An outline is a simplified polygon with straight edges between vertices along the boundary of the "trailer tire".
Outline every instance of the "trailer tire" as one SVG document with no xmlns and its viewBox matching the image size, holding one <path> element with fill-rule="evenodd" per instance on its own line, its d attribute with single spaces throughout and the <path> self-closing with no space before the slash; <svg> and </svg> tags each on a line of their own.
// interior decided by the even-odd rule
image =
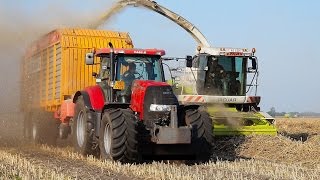
<svg viewBox="0 0 320 180">
<path fill-rule="evenodd" d="M 33 114 L 31 117 L 31 122 L 29 125 L 29 131 L 31 135 L 30 139 L 33 144 L 45 144 L 55 146 L 58 134 L 58 124 L 56 120 L 54 120 L 52 114 L 45 112 L 38 112 Z"/>
<path fill-rule="evenodd" d="M 190 109 L 186 111 L 186 117 L 185 115 L 186 124 L 192 126 L 192 148 L 195 155 L 196 156 L 195 161 L 190 161 L 190 163 L 201 163 L 209 161 L 212 154 L 213 137 L 212 124 L 212 120 L 207 112 L 198 110 L 199 109 Z"/>
<path fill-rule="evenodd" d="M 111 109 L 107 111 L 103 114 L 101 125 L 99 133 L 99 140 L 100 154 L 102 159 L 111 159 L 116 161 L 120 161 L 122 163 L 130 163 L 138 161 L 138 152 L 137 129 L 137 123 L 135 120 L 134 113 L 130 110 L 117 108 L 119 109 Z"/>
<path fill-rule="evenodd" d="M 31 117 L 31 113 L 25 113 L 24 120 L 23 133 L 23 137 L 25 141 L 25 142 L 29 142 L 30 141 L 32 136 L 32 132 L 31 129 L 32 125 L 31 122 L 32 124 Z"/>
<path fill-rule="evenodd" d="M 86 108 L 83 97 L 79 96 L 76 102 L 75 107 L 75 116 L 73 120 L 72 128 L 73 144 L 75 151 L 85 156 L 95 154 L 95 152 L 93 148 L 93 131 L 92 133 L 93 128 L 93 124 L 92 120 L 89 119 L 88 116 L 89 109 Z"/>
</svg>

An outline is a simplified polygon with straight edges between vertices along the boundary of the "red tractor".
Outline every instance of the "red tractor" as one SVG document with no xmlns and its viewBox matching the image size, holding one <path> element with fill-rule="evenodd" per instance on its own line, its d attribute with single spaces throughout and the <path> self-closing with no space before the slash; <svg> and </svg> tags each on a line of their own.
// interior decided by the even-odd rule
<svg viewBox="0 0 320 180">
<path fill-rule="evenodd" d="M 99 73 L 93 73 L 97 83 L 95 86 L 89 87 L 77 92 L 74 97 L 75 109 L 72 127 L 73 141 L 75 149 L 83 155 L 96 154 L 100 153 L 101 159 L 110 159 L 122 162 L 137 162 L 141 160 L 145 157 L 150 157 L 155 158 L 163 155 L 171 159 L 179 159 L 186 156 L 191 157 L 197 161 L 208 161 L 211 155 L 211 148 L 213 139 L 212 132 L 212 121 L 207 112 L 203 111 L 201 107 L 196 105 L 184 106 L 179 104 L 177 98 L 174 94 L 170 85 L 165 82 L 163 67 L 161 56 L 165 55 L 165 51 L 156 49 L 114 49 L 111 43 L 109 43 L 110 48 L 100 49 L 93 53 L 86 54 L 86 65 L 100 64 L 100 68 Z"/>
</svg>

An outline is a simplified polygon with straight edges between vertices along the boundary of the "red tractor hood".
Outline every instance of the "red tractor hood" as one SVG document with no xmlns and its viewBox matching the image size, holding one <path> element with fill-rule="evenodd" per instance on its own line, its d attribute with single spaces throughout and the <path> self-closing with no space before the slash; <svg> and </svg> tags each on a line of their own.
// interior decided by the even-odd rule
<svg viewBox="0 0 320 180">
<path fill-rule="evenodd" d="M 136 112 L 140 113 L 140 118 L 143 119 L 143 109 L 144 101 L 146 90 L 148 87 L 155 86 L 170 86 L 170 85 L 164 82 L 159 82 L 151 80 L 135 80 L 132 85 L 131 106 L 130 104 L 132 110 Z"/>
</svg>

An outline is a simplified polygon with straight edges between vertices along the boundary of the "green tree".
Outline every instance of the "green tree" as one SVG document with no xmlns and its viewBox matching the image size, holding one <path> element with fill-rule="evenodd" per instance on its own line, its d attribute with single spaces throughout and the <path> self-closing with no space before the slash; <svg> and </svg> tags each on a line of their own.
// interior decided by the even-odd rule
<svg viewBox="0 0 320 180">
<path fill-rule="evenodd" d="M 277 116 L 276 115 L 276 111 L 275 107 L 271 107 L 270 111 L 266 112 L 269 114 L 273 117 Z"/>
</svg>

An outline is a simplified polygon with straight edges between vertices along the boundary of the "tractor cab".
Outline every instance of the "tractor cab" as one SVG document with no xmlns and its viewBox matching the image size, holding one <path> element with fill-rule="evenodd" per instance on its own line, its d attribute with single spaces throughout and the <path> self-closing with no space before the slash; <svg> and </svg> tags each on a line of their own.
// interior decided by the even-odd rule
<svg viewBox="0 0 320 180">
<path fill-rule="evenodd" d="M 109 95 L 105 97 L 107 102 L 130 103 L 131 97 L 131 91 L 132 85 L 135 80 L 150 80 L 154 81 L 163 82 L 164 80 L 164 76 L 162 66 L 160 60 L 161 56 L 165 54 L 165 50 L 153 49 L 117 49 L 106 48 L 98 50 L 95 54 L 89 53 L 87 54 L 86 63 L 88 65 L 96 63 L 100 63 L 99 73 L 93 73 L 93 75 L 96 79 L 97 84 L 101 86 L 105 94 Z"/>
</svg>

